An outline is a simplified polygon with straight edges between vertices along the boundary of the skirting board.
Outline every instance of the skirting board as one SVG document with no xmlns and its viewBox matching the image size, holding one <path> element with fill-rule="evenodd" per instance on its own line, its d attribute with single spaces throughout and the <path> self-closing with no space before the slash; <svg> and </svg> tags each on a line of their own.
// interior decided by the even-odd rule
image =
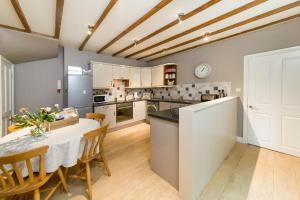
<svg viewBox="0 0 300 200">
<path fill-rule="evenodd" d="M 244 138 L 239 136 L 237 136 L 236 139 L 237 142 L 241 143 L 245 143 Z"/>
</svg>

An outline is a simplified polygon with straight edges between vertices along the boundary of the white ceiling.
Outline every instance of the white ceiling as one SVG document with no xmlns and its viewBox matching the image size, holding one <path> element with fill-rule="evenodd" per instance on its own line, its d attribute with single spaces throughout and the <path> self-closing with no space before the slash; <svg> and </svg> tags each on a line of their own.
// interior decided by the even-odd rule
<svg viewBox="0 0 300 200">
<path fill-rule="evenodd" d="M 160 2 L 160 0 L 118 0 L 105 19 L 86 44 L 84 50 L 97 51 L 102 47 L 109 42 Z M 86 36 L 87 26 L 96 22 L 108 4 L 110 0 L 65 0 L 61 28 L 60 41 L 60 45 L 78 48 Z M 176 19 L 178 13 L 187 13 L 209 1 L 210 0 L 174 0 L 151 17 L 112 45 L 102 52 L 106 54 L 112 54 L 131 44 L 134 39 L 140 39 Z M 186 20 L 182 24 L 178 24 L 140 44 L 118 55 L 123 57 L 161 41 L 230 11 L 253 1 L 254 0 L 222 0 L 222 1 Z M 299 0 L 269 0 L 261 4 L 243 12 L 179 38 L 144 52 L 133 57 L 134 58 L 139 58 L 172 46 L 185 41 L 202 35 L 207 32 L 212 32 L 258 15 Z M 19 0 L 20 5 L 24 13 L 29 25 L 33 32 L 49 35 L 54 35 L 55 25 L 56 0 Z M 225 32 L 211 37 L 210 40 L 218 39 L 246 30 L 300 13 L 300 6 L 297 7 Z M 0 24 L 7 25 L 12 27 L 23 28 L 23 27 L 11 4 L 10 0 L 0 0 Z M 205 42 L 201 40 L 168 51 L 167 54 L 175 52 Z M 158 54 L 152 57 L 148 57 L 144 60 L 149 60 L 165 55 L 163 54 Z"/>
</svg>

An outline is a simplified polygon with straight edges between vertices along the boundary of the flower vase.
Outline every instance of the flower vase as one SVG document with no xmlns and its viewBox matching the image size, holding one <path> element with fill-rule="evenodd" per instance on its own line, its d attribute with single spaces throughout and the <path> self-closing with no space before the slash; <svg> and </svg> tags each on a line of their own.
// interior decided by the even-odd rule
<svg viewBox="0 0 300 200">
<path fill-rule="evenodd" d="M 39 137 L 43 134 L 45 133 L 45 129 L 43 125 L 44 124 L 39 124 L 41 125 L 34 126 L 36 127 L 30 130 L 32 136 L 35 137 Z"/>
</svg>

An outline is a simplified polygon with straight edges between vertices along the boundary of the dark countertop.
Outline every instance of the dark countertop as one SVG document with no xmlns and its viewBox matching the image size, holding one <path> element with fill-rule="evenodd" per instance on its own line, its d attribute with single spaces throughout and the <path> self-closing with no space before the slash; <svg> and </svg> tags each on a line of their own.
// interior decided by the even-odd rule
<svg viewBox="0 0 300 200">
<path fill-rule="evenodd" d="M 152 117 L 158 118 L 169 121 L 178 123 L 179 121 L 179 108 L 174 108 L 172 109 L 171 109 L 160 111 L 148 113 L 149 116 Z"/>
<path fill-rule="evenodd" d="M 100 106 L 110 105 L 117 104 L 127 103 L 134 102 L 142 101 L 146 101 L 146 99 L 132 99 L 134 100 L 122 101 L 114 101 L 99 103 L 93 103 L 94 108 L 95 107 Z"/>
</svg>

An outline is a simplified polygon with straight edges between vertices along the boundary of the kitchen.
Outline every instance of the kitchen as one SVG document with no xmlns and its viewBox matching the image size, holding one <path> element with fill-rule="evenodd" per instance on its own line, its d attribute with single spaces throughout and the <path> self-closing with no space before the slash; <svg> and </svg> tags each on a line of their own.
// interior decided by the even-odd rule
<svg viewBox="0 0 300 200">
<path fill-rule="evenodd" d="M 0 131 L 0 199 L 20 198 L 29 199 L 137 199 L 195 200 L 226 199 L 300 199 L 300 145 L 299 141 L 300 97 L 298 92 L 300 55 L 300 2 L 296 0 L 247 0 L 243 1 L 225 0 L 151 0 L 134 1 L 130 0 L 91 0 L 87 1 L 73 0 L 5 0 L 0 2 Z M 37 163 L 34 157 L 25 159 L 25 154 L 41 158 Z"/>
</svg>

